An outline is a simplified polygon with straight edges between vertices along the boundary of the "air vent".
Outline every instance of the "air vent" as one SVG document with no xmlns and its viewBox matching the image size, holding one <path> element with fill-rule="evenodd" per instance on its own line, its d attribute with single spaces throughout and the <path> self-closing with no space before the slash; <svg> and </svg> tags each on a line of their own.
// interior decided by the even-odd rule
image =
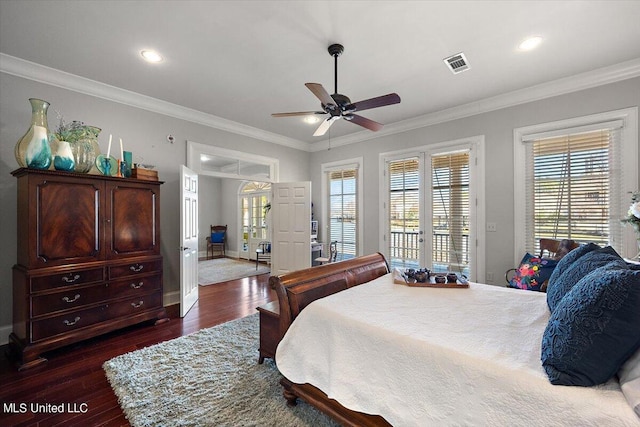
<svg viewBox="0 0 640 427">
<path fill-rule="evenodd" d="M 454 74 L 460 73 L 469 69 L 470 67 L 464 54 L 463 53 L 459 53 L 444 59 L 445 63 Z"/>
</svg>

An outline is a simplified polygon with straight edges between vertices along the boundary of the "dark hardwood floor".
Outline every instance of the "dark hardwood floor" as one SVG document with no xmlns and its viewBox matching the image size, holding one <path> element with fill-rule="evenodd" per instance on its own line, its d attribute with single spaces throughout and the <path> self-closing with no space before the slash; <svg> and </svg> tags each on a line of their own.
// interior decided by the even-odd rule
<svg viewBox="0 0 640 427">
<path fill-rule="evenodd" d="M 0 416 L 0 426 L 95 426 L 99 425 L 114 426 L 129 425 L 105 376 L 102 365 L 105 361 L 121 354 L 188 334 L 257 312 L 256 307 L 277 298 L 274 291 L 268 287 L 268 273 L 258 276 L 226 282 L 199 288 L 199 300 L 184 318 L 180 318 L 177 306 L 168 307 L 169 322 L 156 326 L 146 323 L 130 327 L 47 353 L 47 363 L 29 370 L 18 372 L 13 364 L 4 355 L 5 346 L 0 357 L 0 400 L 3 406 Z M 64 405 L 64 413 L 32 413 L 32 404 Z M 258 359 L 258 351 L 256 347 L 256 364 Z"/>
</svg>

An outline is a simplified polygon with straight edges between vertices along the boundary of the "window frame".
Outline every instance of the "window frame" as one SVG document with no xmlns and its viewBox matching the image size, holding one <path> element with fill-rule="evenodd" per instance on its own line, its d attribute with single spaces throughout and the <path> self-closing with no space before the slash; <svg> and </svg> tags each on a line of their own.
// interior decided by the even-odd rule
<svg viewBox="0 0 640 427">
<path fill-rule="evenodd" d="M 526 185 L 527 177 L 522 171 L 526 169 L 526 146 L 525 137 L 537 134 L 546 134 L 550 136 L 565 131 L 572 133 L 578 128 L 590 127 L 602 123 L 612 122 L 618 120 L 623 121 L 623 126 L 620 132 L 621 147 L 617 150 L 623 158 L 619 161 L 623 171 L 618 178 L 622 188 L 618 192 L 618 200 L 616 205 L 610 207 L 611 217 L 611 223 L 614 227 L 615 217 L 623 218 L 630 203 L 630 193 L 638 190 L 638 107 L 629 108 L 533 125 L 514 129 L 514 250 L 513 259 L 514 265 L 518 265 L 523 253 L 527 252 L 526 243 L 526 212 L 522 208 L 526 202 Z M 637 253 L 636 238 L 631 227 L 622 227 L 621 233 L 622 241 L 616 248 L 623 257 L 632 257 Z"/>
<path fill-rule="evenodd" d="M 330 210 L 329 181 L 328 174 L 333 171 L 356 169 L 356 245 L 356 257 L 360 256 L 364 253 L 363 238 L 363 219 L 362 215 L 364 198 L 363 191 L 363 157 L 342 160 L 324 163 L 321 164 L 321 197 L 323 207 L 320 218 L 319 231 L 318 239 L 328 245 L 330 237 L 330 222 L 329 224 Z"/>
</svg>

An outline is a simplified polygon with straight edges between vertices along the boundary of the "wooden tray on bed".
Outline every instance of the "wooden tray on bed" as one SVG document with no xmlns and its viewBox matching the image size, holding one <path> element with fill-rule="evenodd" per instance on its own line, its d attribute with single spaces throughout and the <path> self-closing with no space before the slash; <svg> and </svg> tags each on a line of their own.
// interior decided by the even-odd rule
<svg viewBox="0 0 640 427">
<path fill-rule="evenodd" d="M 455 283 L 435 283 L 435 277 L 432 273 L 429 278 L 429 282 L 418 282 L 407 280 L 406 276 L 398 269 L 394 268 L 392 273 L 393 275 L 393 280 L 395 284 L 399 284 L 406 285 L 412 287 L 419 287 L 442 288 L 468 288 L 469 286 L 467 281 L 462 282 L 459 280 Z"/>
</svg>

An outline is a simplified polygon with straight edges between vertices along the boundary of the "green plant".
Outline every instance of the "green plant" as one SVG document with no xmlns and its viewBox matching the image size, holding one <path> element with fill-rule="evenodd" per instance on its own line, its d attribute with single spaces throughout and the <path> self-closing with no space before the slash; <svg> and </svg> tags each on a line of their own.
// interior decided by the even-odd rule
<svg viewBox="0 0 640 427">
<path fill-rule="evenodd" d="M 640 192 L 632 193 L 631 204 L 628 213 L 627 217 L 621 220 L 624 223 L 631 224 L 639 235 L 638 240 L 640 240 Z"/>
<path fill-rule="evenodd" d="M 64 118 L 57 110 L 56 113 L 59 119 L 59 124 L 55 132 L 50 133 L 52 137 L 60 141 L 74 142 L 88 138 L 97 138 L 96 128 L 86 125 L 80 121 L 65 122 Z"/>
</svg>

